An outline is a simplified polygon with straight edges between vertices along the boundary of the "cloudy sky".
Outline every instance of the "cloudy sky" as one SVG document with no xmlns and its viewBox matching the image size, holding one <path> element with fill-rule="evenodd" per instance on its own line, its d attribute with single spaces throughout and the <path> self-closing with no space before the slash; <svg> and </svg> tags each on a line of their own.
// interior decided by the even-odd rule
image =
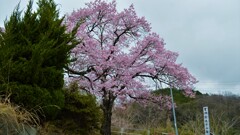
<svg viewBox="0 0 240 135">
<path fill-rule="evenodd" d="M 195 87 L 202 92 L 222 94 L 227 91 L 236 94 L 240 94 L 240 0 L 162 0 L 117 0 L 118 9 L 121 10 L 133 4 L 139 16 L 145 16 L 147 20 L 151 23 L 152 31 L 156 32 L 163 37 L 166 43 L 166 48 L 179 53 L 179 57 L 178 62 L 183 64 L 200 82 Z M 91 0 L 54 0 L 58 3 L 62 15 L 84 6 L 84 2 L 88 2 Z M 6 17 L 9 16 L 19 0 L 0 0 L 0 26 L 3 26 L 3 23 Z M 21 9 L 26 8 L 27 0 L 21 0 Z"/>
</svg>

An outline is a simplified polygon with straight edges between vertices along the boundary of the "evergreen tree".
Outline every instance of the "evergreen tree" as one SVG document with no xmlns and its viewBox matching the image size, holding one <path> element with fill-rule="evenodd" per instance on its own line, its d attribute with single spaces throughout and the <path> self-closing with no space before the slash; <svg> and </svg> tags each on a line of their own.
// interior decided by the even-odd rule
<svg viewBox="0 0 240 135">
<path fill-rule="evenodd" d="M 33 12 L 32 8 L 33 2 L 30 1 L 24 14 L 19 9 L 19 4 L 13 12 L 9 19 L 5 21 L 5 26 L 4 31 L 0 32 L 0 92 L 4 94 L 11 93 L 11 100 L 16 103 L 23 105 L 28 108 L 32 108 L 38 106 L 42 107 L 47 116 L 52 116 L 56 115 L 56 110 L 64 106 L 64 94 L 62 89 L 64 82 L 64 68 L 70 61 L 69 52 L 77 43 L 75 36 L 76 31 L 74 30 L 70 33 L 66 33 L 66 28 L 63 24 L 64 17 L 59 18 L 59 11 L 53 0 L 39 0 L 37 10 Z"/>
</svg>

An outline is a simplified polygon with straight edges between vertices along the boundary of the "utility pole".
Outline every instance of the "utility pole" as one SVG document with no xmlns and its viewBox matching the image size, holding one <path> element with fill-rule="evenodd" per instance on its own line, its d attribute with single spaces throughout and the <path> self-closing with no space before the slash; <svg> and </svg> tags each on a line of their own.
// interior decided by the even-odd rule
<svg viewBox="0 0 240 135">
<path fill-rule="evenodd" d="M 170 85 L 170 91 L 172 103 L 172 108 L 174 120 L 175 134 L 178 135 L 178 132 L 176 118 L 175 111 L 174 100 L 172 91 L 172 87 Z"/>
</svg>

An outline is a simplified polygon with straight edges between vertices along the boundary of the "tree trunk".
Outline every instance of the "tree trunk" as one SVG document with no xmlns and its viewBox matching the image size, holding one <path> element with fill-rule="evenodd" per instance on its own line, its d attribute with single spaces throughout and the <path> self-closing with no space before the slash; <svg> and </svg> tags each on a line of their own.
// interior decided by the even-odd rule
<svg viewBox="0 0 240 135">
<path fill-rule="evenodd" d="M 104 96 L 103 100 L 102 107 L 104 118 L 101 129 L 101 134 L 104 135 L 111 135 L 111 122 L 112 110 L 115 97 L 114 96 L 110 94 L 111 95 L 105 96 Z"/>
</svg>

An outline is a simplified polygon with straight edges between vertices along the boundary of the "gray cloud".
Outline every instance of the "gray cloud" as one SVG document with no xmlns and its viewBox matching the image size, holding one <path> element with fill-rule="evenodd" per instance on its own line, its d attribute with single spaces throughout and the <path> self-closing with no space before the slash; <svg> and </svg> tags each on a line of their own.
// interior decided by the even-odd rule
<svg viewBox="0 0 240 135">
<path fill-rule="evenodd" d="M 240 1 L 236 0 L 229 1 L 219 0 L 186 0 L 182 1 L 170 0 L 166 0 L 158 1 L 148 0 L 134 3 L 137 12 L 146 17 L 152 24 L 153 30 L 159 33 L 165 40 L 167 48 L 180 53 L 179 62 L 186 66 L 190 71 L 200 82 L 196 85 L 197 89 L 204 89 L 203 92 L 208 92 L 217 93 L 220 91 L 229 91 L 240 94 L 240 59 L 240 14 Z"/>
<path fill-rule="evenodd" d="M 141 16 L 145 16 L 148 21 L 152 24 L 152 30 L 160 34 L 165 40 L 167 48 L 180 54 L 178 62 L 183 64 L 200 82 L 195 87 L 203 92 L 217 93 L 223 91 L 230 91 L 237 94 L 240 94 L 240 0 L 191 0 L 133 0 L 117 0 L 118 5 L 118 9 L 122 10 L 122 9 L 127 7 L 132 3 L 133 3 L 138 15 Z M 56 0 L 61 10 L 61 14 L 67 13 L 84 6 L 84 3 L 90 0 L 67 0 L 69 1 Z M 4 20 L 6 16 L 9 16 L 15 6 L 16 1 L 4 1 L 0 6 L 0 26 L 2 26 L 2 20 Z M 26 5 L 26 0 L 22 0 L 22 5 Z"/>
</svg>

